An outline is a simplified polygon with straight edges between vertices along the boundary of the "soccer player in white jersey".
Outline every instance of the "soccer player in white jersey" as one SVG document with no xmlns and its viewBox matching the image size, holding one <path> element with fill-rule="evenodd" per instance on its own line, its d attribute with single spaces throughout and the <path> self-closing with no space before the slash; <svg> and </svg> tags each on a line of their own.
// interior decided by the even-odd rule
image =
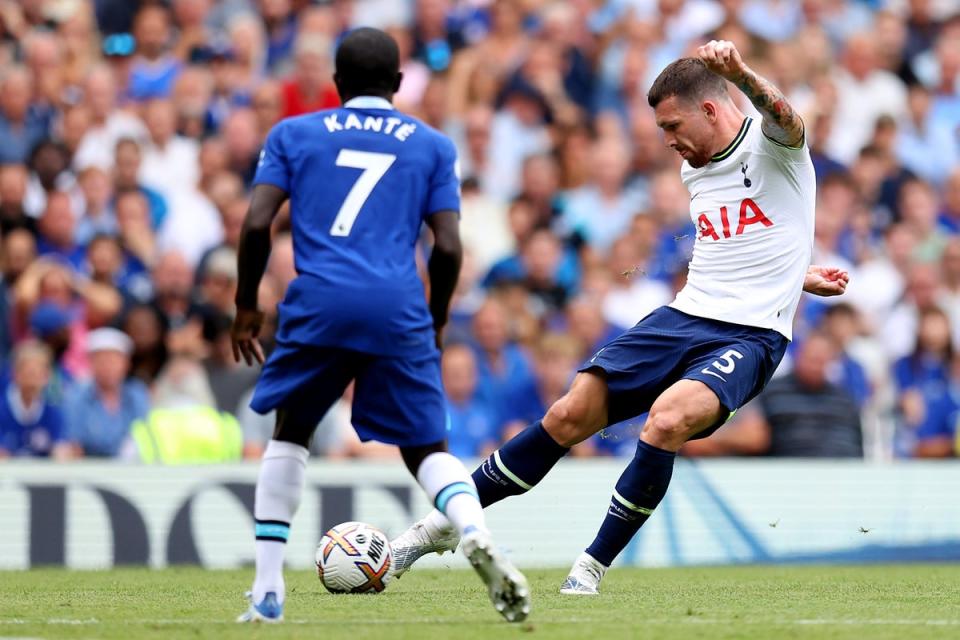
<svg viewBox="0 0 960 640">
<path fill-rule="evenodd" d="M 667 491 L 677 450 L 688 440 L 708 436 L 767 385 L 792 336 L 791 325 L 803 290 L 820 295 L 839 295 L 849 279 L 844 271 L 810 265 L 814 232 L 815 176 L 801 121 L 777 88 L 748 68 L 731 42 L 713 41 L 699 48 L 697 57 L 676 60 L 658 76 L 647 96 L 667 145 L 683 156 L 682 178 L 691 195 L 690 214 L 698 229 L 687 282 L 672 303 L 649 314 L 634 327 L 602 348 L 580 369 L 568 393 L 549 408 L 547 414 L 496 451 L 472 474 L 483 506 L 532 489 L 571 447 L 609 425 L 648 412 L 635 455 L 615 486 L 606 516 L 596 537 L 576 561 L 560 592 L 573 595 L 595 595 L 605 571 L 656 508 Z M 398 574 L 426 552 L 454 549 L 457 540 L 443 515 L 434 511 L 392 542 Z M 742 90 L 762 115 L 760 123 L 745 115 L 730 98 L 726 80 Z"/>
</svg>

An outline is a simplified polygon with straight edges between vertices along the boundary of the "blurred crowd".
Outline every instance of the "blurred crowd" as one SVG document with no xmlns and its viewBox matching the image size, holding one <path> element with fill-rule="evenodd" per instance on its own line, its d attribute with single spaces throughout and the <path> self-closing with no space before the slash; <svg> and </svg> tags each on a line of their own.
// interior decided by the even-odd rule
<svg viewBox="0 0 960 640">
<path fill-rule="evenodd" d="M 229 334 L 237 276 L 237 244 L 258 154 L 268 129 L 282 118 L 338 105 L 331 62 L 339 38 L 355 25 L 377 26 L 394 35 L 400 46 L 404 80 L 395 104 L 451 136 L 459 149 L 463 185 L 462 228 L 466 254 L 442 357 L 453 453 L 482 456 L 527 423 L 538 418 L 566 389 L 577 367 L 605 342 L 672 297 L 682 284 L 695 237 L 676 154 L 664 147 L 644 93 L 663 66 L 711 38 L 732 40 L 752 67 L 778 85 L 804 119 L 818 179 L 815 262 L 846 268 L 852 276 L 847 295 L 833 299 L 803 298 L 790 351 L 769 389 L 711 438 L 688 444 L 687 455 L 851 456 L 877 459 L 956 456 L 960 439 L 960 59 L 960 8 L 953 0 L 171 0 L 0 0 L 0 456 L 100 457 L 169 462 L 230 460 L 258 456 L 273 430 L 273 416 L 257 416 L 247 406 L 258 370 L 233 362 Z M 296 273 L 286 212 L 276 221 L 273 250 L 259 296 L 268 317 L 262 340 L 268 352 L 285 288 Z M 328 457 L 391 455 L 351 435 L 349 391 L 324 419 L 311 447 Z M 578 455 L 631 455 L 642 420 L 610 427 L 575 449 Z M 758 115 L 736 90 L 732 93 L 745 112 Z"/>
</svg>

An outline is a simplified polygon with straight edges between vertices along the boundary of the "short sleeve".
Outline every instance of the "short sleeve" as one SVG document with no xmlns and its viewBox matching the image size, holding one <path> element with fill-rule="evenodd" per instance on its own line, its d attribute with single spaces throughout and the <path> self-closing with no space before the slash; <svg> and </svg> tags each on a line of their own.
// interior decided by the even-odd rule
<svg viewBox="0 0 960 640">
<path fill-rule="evenodd" d="M 765 150 L 772 156 L 785 163 L 793 163 L 804 162 L 809 159 L 809 150 L 807 144 L 807 135 L 804 131 L 804 138 L 798 146 L 789 146 L 775 140 L 767 135 L 763 130 L 761 121 L 760 126 L 760 137 Z"/>
<path fill-rule="evenodd" d="M 442 211 L 460 211 L 460 189 L 459 166 L 456 149 L 449 137 L 441 136 L 437 148 L 438 158 L 430 183 L 426 214 L 430 215 Z"/>
<path fill-rule="evenodd" d="M 290 189 L 291 173 L 288 155 L 283 142 L 285 127 L 277 125 L 269 133 L 263 148 L 260 153 L 253 184 L 267 184 L 275 186 L 288 193 Z"/>
</svg>

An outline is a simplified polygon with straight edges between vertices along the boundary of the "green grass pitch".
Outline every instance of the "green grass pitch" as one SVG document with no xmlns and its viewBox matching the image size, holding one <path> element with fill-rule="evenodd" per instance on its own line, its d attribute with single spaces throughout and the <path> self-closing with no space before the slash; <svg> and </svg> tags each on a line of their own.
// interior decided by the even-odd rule
<svg viewBox="0 0 960 640">
<path fill-rule="evenodd" d="M 244 638 L 455 639 L 490 638 L 630 638 L 683 640 L 688 638 L 787 639 L 791 638 L 896 640 L 960 637 L 960 566 L 915 565 L 855 567 L 730 567 L 687 569 L 613 569 L 603 581 L 604 594 L 597 598 L 570 598 L 557 594 L 563 570 L 528 570 L 533 592 L 533 612 L 525 623 L 512 625 L 502 621 L 489 604 L 478 580 L 470 570 L 413 570 L 378 596 L 328 595 L 311 572 L 288 572 L 287 622 L 281 625 L 236 625 L 232 619 L 244 609 L 242 594 L 251 579 L 252 571 L 207 571 L 195 568 L 154 571 L 137 569 L 85 572 L 48 569 L 25 572 L 0 572 L 0 638 L 158 638 Z"/>
</svg>

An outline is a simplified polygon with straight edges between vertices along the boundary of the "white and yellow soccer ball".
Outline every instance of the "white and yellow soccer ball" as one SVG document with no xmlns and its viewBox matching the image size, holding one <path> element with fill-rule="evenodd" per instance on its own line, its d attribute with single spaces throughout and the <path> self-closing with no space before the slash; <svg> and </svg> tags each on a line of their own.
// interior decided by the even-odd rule
<svg viewBox="0 0 960 640">
<path fill-rule="evenodd" d="M 388 538 L 382 531 L 368 524 L 360 522 L 346 522 L 330 528 L 321 539 L 316 550 L 316 564 L 318 577 L 329 592 L 336 593 L 378 593 L 384 590 L 391 579 L 392 553 Z"/>
</svg>

